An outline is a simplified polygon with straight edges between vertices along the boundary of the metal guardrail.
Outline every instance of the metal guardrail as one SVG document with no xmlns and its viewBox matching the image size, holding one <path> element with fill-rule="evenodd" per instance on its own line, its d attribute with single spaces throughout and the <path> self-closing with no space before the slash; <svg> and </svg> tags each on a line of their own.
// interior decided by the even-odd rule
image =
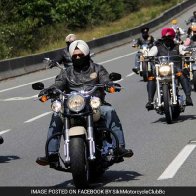
<svg viewBox="0 0 196 196">
<path fill-rule="evenodd" d="M 122 45 L 131 41 L 131 37 L 133 37 L 139 34 L 142 27 L 147 26 L 151 29 L 154 29 L 166 22 L 170 19 L 182 12 L 186 9 L 192 6 L 196 3 L 195 0 L 187 0 L 182 3 L 177 5 L 163 13 L 162 15 L 155 19 L 149 22 L 135 28 L 129 30 L 114 34 L 110 35 L 97 39 L 87 42 L 90 48 L 94 52 L 100 52 L 117 46 Z M 0 61 L 0 80 L 2 80 L 21 75 L 33 72 L 40 70 L 45 69 L 45 65 L 43 63 L 43 58 L 48 57 L 52 59 L 63 49 L 61 47 L 60 49 L 38 54 L 15 58 Z"/>
</svg>

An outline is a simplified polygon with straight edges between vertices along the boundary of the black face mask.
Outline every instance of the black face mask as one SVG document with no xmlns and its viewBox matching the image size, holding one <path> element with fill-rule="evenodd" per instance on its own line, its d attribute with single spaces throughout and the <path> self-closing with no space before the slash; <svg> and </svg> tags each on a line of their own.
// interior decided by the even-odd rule
<svg viewBox="0 0 196 196">
<path fill-rule="evenodd" d="M 143 33 L 142 36 L 144 40 L 145 38 L 145 41 L 148 37 L 148 33 Z"/>
<path fill-rule="evenodd" d="M 72 58 L 73 66 L 75 71 L 76 70 L 78 72 L 87 70 L 89 68 L 90 64 L 90 56 L 88 55 L 86 56 L 81 57 L 78 59 L 76 58 Z"/>
<path fill-rule="evenodd" d="M 170 48 L 174 47 L 174 42 L 172 37 L 167 36 L 163 38 L 163 41 L 166 47 Z"/>
</svg>

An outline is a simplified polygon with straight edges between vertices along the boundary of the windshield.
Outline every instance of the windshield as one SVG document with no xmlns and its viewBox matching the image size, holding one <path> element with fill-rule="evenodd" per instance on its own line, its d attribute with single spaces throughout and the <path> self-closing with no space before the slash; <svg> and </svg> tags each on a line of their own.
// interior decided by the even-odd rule
<svg viewBox="0 0 196 196">
<path fill-rule="evenodd" d="M 181 63 L 182 59 L 181 60 L 181 56 L 177 55 L 173 56 L 158 56 L 158 61 L 161 63 L 171 63 L 169 62 L 177 63 Z"/>
</svg>

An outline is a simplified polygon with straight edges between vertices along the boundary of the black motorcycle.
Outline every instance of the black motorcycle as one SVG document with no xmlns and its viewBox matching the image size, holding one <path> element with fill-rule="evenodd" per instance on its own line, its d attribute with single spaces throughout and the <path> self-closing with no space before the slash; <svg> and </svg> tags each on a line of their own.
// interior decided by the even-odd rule
<svg viewBox="0 0 196 196">
<path fill-rule="evenodd" d="M 194 91 L 196 91 L 196 44 L 192 44 L 194 45 L 191 45 L 185 49 L 184 49 L 187 53 L 182 57 L 183 61 L 183 66 L 184 72 L 185 70 L 189 78 L 191 83 L 193 86 Z"/>
<path fill-rule="evenodd" d="M 121 87 L 112 82 L 109 84 L 98 84 L 93 86 L 89 86 L 89 90 L 83 89 L 68 93 L 63 92 L 57 88 L 48 89 L 46 94 L 39 98 L 42 102 L 51 99 L 51 107 L 54 113 L 59 113 L 64 122 L 64 127 L 62 132 L 53 135 L 47 140 L 45 148 L 46 157 L 48 157 L 48 145 L 51 140 L 56 137 L 63 136 L 64 144 L 64 155 L 59 154 L 61 162 L 61 165 L 53 169 L 67 172 L 71 172 L 73 177 L 73 181 L 77 189 L 78 188 L 84 188 L 88 187 L 90 182 L 105 172 L 108 168 L 114 164 L 122 161 L 122 157 L 118 157 L 119 142 L 115 133 L 111 130 L 106 128 L 105 124 L 100 114 L 101 99 L 92 95 L 97 89 L 106 89 L 112 92 L 120 91 Z M 40 90 L 44 89 L 44 84 L 39 82 L 32 85 L 33 90 Z M 121 79 L 121 75 L 116 73 L 111 73 L 110 76 L 111 81 L 116 81 Z"/>
<path fill-rule="evenodd" d="M 139 56 L 138 62 L 140 63 L 139 70 L 139 74 L 142 78 L 143 76 L 143 81 L 146 82 L 148 81 L 149 73 L 150 73 L 152 69 L 150 63 L 149 63 L 144 60 L 148 55 L 150 48 L 149 44 L 147 44 L 145 43 L 140 46 L 139 47 L 136 43 L 136 40 L 133 40 L 134 43 L 133 43 L 132 47 L 135 48 L 136 48 L 140 47 L 138 52 Z"/>
<path fill-rule="evenodd" d="M 179 87 L 179 83 L 177 77 L 182 72 L 177 72 L 174 64 L 181 64 L 181 56 L 177 55 L 178 56 L 171 56 L 167 55 L 169 56 L 146 57 L 146 61 L 153 63 L 155 65 L 155 69 L 156 89 L 157 94 L 154 103 L 154 109 L 155 109 L 157 113 L 162 115 L 165 114 L 166 121 L 169 125 L 170 124 L 179 117 L 180 113 L 185 111 L 185 101 L 184 97 L 180 93 Z"/>
</svg>

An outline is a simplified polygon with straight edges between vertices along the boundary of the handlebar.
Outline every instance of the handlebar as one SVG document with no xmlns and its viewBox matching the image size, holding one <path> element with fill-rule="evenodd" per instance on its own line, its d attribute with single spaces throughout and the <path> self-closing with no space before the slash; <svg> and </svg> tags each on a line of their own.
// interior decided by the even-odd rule
<svg viewBox="0 0 196 196">
<path fill-rule="evenodd" d="M 74 91 L 81 94 L 84 96 L 90 95 L 94 93 L 98 88 L 105 88 L 109 87 L 107 88 L 113 87 L 116 89 L 114 90 L 120 91 L 122 88 L 123 87 L 115 86 L 115 83 L 110 84 L 112 83 L 108 84 L 98 84 L 94 86 L 93 84 L 93 88 L 91 90 L 87 91 L 83 90 L 78 91 Z M 59 89 L 55 87 L 50 88 L 52 89 L 49 88 L 47 94 L 45 94 L 45 96 L 47 96 L 51 97 L 51 95 L 60 94 L 64 96 L 65 97 L 67 97 L 71 95 L 73 93 L 67 93 L 63 92 Z M 37 98 L 41 99 L 40 98 L 44 95 L 40 96 Z M 91 86 L 90 84 L 89 86 Z"/>
<path fill-rule="evenodd" d="M 52 69 L 51 68 L 55 67 L 55 66 L 50 67 L 49 65 L 52 61 L 56 66 L 57 67 L 61 69 L 62 71 L 63 69 L 59 63 L 55 61 L 56 62 L 53 61 L 49 58 L 44 58 L 44 60 L 42 60 L 48 64 L 48 66 L 46 66 L 46 70 L 48 68 Z"/>
</svg>

